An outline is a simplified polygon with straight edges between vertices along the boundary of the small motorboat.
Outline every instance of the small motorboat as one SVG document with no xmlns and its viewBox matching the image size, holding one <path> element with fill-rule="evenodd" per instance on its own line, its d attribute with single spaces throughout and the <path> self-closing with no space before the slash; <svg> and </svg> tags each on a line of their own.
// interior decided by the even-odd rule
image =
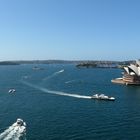
<svg viewBox="0 0 140 140">
<path fill-rule="evenodd" d="M 19 132 L 20 134 L 24 134 L 26 131 L 26 124 L 22 119 L 18 118 L 17 120 L 12 126 L 14 130 Z"/>
<path fill-rule="evenodd" d="M 8 93 L 12 93 L 16 92 L 16 90 L 12 88 L 13 89 L 9 89 Z"/>
<path fill-rule="evenodd" d="M 18 118 L 16 122 L 17 125 L 20 126 L 26 126 L 26 124 L 22 119 Z"/>
<path fill-rule="evenodd" d="M 97 95 L 99 94 L 94 94 L 96 95 L 91 96 L 91 99 L 95 99 L 102 100 L 114 101 L 116 99 L 113 97 L 107 96 L 103 94 Z"/>
</svg>

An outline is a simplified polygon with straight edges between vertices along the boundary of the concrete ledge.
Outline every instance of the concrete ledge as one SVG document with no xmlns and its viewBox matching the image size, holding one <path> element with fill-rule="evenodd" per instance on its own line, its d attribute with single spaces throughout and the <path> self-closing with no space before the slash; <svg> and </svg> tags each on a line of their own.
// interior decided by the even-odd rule
<svg viewBox="0 0 140 140">
<path fill-rule="evenodd" d="M 112 83 L 119 84 L 132 85 L 140 85 L 140 82 L 126 82 L 122 80 L 124 79 L 119 78 L 111 80 Z"/>
<path fill-rule="evenodd" d="M 127 84 L 121 79 L 115 79 L 111 80 L 112 83 L 119 84 Z"/>
</svg>

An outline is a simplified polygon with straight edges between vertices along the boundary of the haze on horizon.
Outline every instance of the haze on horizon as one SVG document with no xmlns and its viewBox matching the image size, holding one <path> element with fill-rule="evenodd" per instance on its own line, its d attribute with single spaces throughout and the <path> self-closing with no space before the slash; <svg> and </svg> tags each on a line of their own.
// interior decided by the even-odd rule
<svg viewBox="0 0 140 140">
<path fill-rule="evenodd" d="M 1 18 L 0 27 L 0 60 L 44 60 L 48 59 L 71 60 L 130 60 L 139 58 L 140 38 L 140 27 L 139 29 L 140 21 L 140 1 L 138 0 L 70 0 L 5 0 L 0 0 L 0 20 Z"/>
</svg>

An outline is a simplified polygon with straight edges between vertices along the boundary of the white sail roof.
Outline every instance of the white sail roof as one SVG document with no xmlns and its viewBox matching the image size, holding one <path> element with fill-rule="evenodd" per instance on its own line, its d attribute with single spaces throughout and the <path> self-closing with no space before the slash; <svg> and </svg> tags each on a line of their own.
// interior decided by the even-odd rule
<svg viewBox="0 0 140 140">
<path fill-rule="evenodd" d="M 140 61 L 138 60 L 136 60 L 136 63 L 139 67 L 140 65 Z"/>
<path fill-rule="evenodd" d="M 136 60 L 136 64 L 135 65 L 133 64 L 128 65 L 130 66 L 124 67 L 124 69 L 127 73 L 127 74 L 131 75 L 135 75 L 140 76 L 140 60 Z"/>
<path fill-rule="evenodd" d="M 138 73 L 140 77 L 140 67 L 138 67 Z"/>
<path fill-rule="evenodd" d="M 138 76 L 140 76 L 140 67 L 139 69 L 136 65 L 132 64 L 129 66 L 128 67 L 134 72 L 136 72 L 134 73 Z"/>
<path fill-rule="evenodd" d="M 129 70 L 128 67 L 124 67 L 125 71 L 129 74 Z"/>
</svg>

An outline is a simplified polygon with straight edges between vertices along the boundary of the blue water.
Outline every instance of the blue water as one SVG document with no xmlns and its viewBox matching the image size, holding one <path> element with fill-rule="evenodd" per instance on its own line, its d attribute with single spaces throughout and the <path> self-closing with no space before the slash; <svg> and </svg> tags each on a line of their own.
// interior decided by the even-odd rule
<svg viewBox="0 0 140 140">
<path fill-rule="evenodd" d="M 103 69 L 99 68 L 91 69 L 78 69 L 73 65 L 38 65 L 44 68 L 44 70 L 32 70 L 33 65 L 21 65 L 17 66 L 0 66 L 0 134 L 18 118 L 22 118 L 27 124 L 27 134 L 26 136 L 27 140 L 97 140 L 117 140 L 124 139 L 128 140 L 135 139 L 140 139 L 140 87 L 138 86 L 133 86 L 115 85 L 110 82 L 112 78 L 120 77 L 122 70 L 118 69 Z M 88 97 L 96 93 L 103 93 L 107 95 L 116 97 L 116 101 L 112 102 L 108 101 L 100 101 L 88 99 Z M 8 91 L 11 88 L 16 88 L 16 94 L 9 94 Z"/>
</svg>

